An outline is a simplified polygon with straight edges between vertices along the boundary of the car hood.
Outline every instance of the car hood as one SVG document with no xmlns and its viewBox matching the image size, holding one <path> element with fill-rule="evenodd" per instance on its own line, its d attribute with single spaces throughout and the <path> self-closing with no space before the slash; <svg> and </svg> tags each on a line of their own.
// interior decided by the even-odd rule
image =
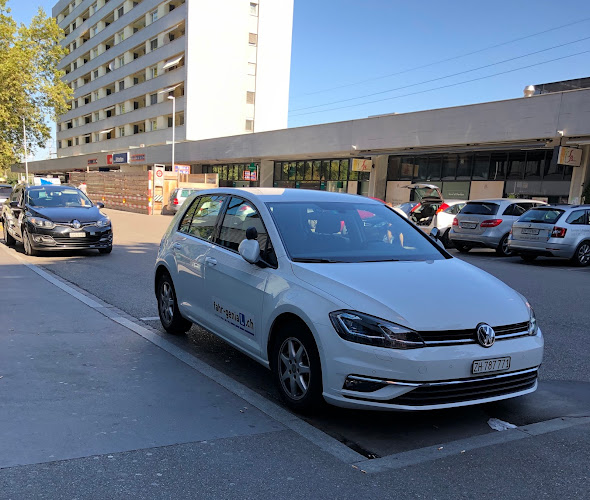
<svg viewBox="0 0 590 500">
<path fill-rule="evenodd" d="M 475 328 L 481 321 L 495 327 L 528 321 L 529 313 L 521 295 L 494 277 L 458 259 L 457 258 L 432 261 L 408 262 L 292 264 L 295 277 L 331 295 L 351 309 L 395 322 L 418 331 L 441 330 L 453 330 Z"/>
<path fill-rule="evenodd" d="M 36 215 L 50 220 L 54 222 L 60 222 L 69 223 L 74 220 L 78 220 L 82 223 L 97 221 L 103 217 L 98 207 L 94 206 L 89 207 L 51 207 L 47 208 L 39 207 L 28 207 L 28 209 L 34 217 Z"/>
</svg>

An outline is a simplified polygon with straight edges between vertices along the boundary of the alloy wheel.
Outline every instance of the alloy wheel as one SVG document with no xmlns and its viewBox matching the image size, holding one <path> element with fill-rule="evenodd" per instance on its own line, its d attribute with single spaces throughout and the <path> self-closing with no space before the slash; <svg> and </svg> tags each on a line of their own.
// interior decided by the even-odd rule
<svg viewBox="0 0 590 500">
<path fill-rule="evenodd" d="M 509 248 L 508 243 L 508 239 L 509 238 L 505 237 L 502 242 L 502 251 L 505 256 L 509 256 L 512 255 L 512 251 Z"/>
<path fill-rule="evenodd" d="M 303 344 L 296 337 L 288 337 L 282 344 L 279 350 L 278 359 L 279 374 L 282 388 L 289 397 L 294 400 L 299 400 L 305 397 L 309 389 L 311 375 L 310 362 L 309 356 Z"/>
<path fill-rule="evenodd" d="M 578 251 L 578 260 L 580 264 L 584 266 L 589 264 L 590 262 L 590 244 L 586 243 L 583 243 L 580 247 Z"/>
<path fill-rule="evenodd" d="M 160 292 L 160 297 L 159 304 L 161 316 L 163 321 L 168 325 L 172 323 L 174 316 L 174 297 L 173 293 L 172 288 L 169 282 L 165 281 L 161 283 Z"/>
</svg>

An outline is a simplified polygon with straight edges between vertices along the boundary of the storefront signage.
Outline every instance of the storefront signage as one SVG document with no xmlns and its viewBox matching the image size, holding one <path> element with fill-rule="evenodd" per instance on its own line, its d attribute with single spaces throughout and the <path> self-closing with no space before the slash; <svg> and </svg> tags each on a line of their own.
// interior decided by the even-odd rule
<svg viewBox="0 0 590 500">
<path fill-rule="evenodd" d="M 581 165 L 582 150 L 577 148 L 563 147 L 559 147 L 558 164 L 572 166 L 577 167 Z"/>
<path fill-rule="evenodd" d="M 107 160 L 107 165 L 112 165 L 113 163 L 113 155 L 111 154 L 107 154 L 106 158 Z"/>
<path fill-rule="evenodd" d="M 128 162 L 128 158 L 129 154 L 126 152 L 122 153 L 114 153 L 112 156 L 112 163 L 115 164 L 127 164 Z"/>
<path fill-rule="evenodd" d="M 145 162 L 145 154 L 132 154 L 130 157 L 130 161 L 131 163 L 138 162 Z"/>
<path fill-rule="evenodd" d="M 246 167 L 244 168 L 243 175 L 243 180 L 248 181 L 256 181 L 257 179 L 257 167 L 255 163 L 251 163 Z"/>
<path fill-rule="evenodd" d="M 368 159 L 353 159 L 352 162 L 352 171 L 363 172 L 367 172 L 371 170 L 372 166 L 372 160 Z"/>
<path fill-rule="evenodd" d="M 96 158 L 92 159 L 88 159 L 87 161 L 87 165 L 94 165 L 98 164 L 98 159 Z"/>
<path fill-rule="evenodd" d="M 190 174 L 190 165 L 183 165 L 175 164 L 174 167 L 173 171 L 182 174 Z"/>
</svg>

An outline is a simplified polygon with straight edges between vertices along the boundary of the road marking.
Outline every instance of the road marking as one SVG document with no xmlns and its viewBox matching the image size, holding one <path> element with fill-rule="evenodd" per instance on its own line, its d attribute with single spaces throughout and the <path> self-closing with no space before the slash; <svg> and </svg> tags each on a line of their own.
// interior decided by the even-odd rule
<svg viewBox="0 0 590 500">
<path fill-rule="evenodd" d="M 462 454 L 468 451 L 518 440 L 526 439 L 576 426 L 590 424 L 590 417 L 563 417 L 511 429 L 501 432 L 495 432 L 399 453 L 380 458 L 370 459 L 354 451 L 347 446 L 288 411 L 228 376 L 152 331 L 137 323 L 116 313 L 111 309 L 90 298 L 33 264 L 29 263 L 19 255 L 12 253 L 2 245 L 6 252 L 14 257 L 33 271 L 65 292 L 124 327 L 132 331 L 170 354 L 239 397 L 337 459 L 344 463 L 361 469 L 367 473 L 376 473 L 388 471 Z"/>
<path fill-rule="evenodd" d="M 148 317 L 138 318 L 142 321 L 155 321 L 160 319 L 159 316 L 155 316 L 153 317 Z"/>
</svg>

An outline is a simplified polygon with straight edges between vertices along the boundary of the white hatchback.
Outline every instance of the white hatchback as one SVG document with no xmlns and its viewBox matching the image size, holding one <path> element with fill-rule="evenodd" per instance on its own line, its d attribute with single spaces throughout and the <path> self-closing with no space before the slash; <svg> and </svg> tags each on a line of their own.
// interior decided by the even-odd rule
<svg viewBox="0 0 590 500">
<path fill-rule="evenodd" d="M 505 399 L 529 393 L 537 388 L 537 372 L 543 358 L 543 337 L 527 300 L 496 278 L 448 254 L 436 241 L 382 203 L 354 195 L 295 189 L 254 188 L 206 190 L 190 197 L 174 218 L 161 242 L 155 267 L 155 290 L 161 322 L 169 333 L 184 333 L 196 322 L 270 369 L 284 401 L 295 410 L 311 410 L 324 400 L 342 407 L 413 410 L 454 407 Z M 425 309 L 411 291 L 423 288 L 426 283 L 445 288 Z"/>
</svg>

